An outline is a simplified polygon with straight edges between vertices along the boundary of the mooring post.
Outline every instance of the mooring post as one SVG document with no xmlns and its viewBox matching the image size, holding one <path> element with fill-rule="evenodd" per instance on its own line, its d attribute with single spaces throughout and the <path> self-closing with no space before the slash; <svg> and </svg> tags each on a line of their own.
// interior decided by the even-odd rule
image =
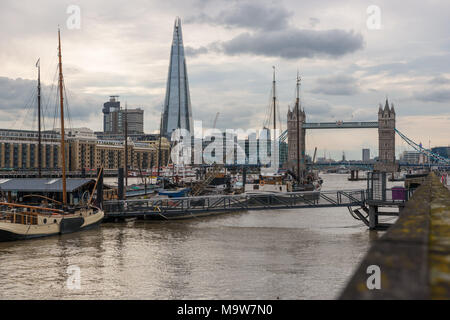
<svg viewBox="0 0 450 320">
<path fill-rule="evenodd" d="M 369 229 L 372 230 L 376 229 L 378 225 L 378 206 L 370 205 L 369 208 Z"/>
<path fill-rule="evenodd" d="M 97 171 L 98 180 L 97 185 L 97 196 L 98 204 L 100 208 L 103 208 L 103 170 L 102 168 L 98 168 Z"/>
<path fill-rule="evenodd" d="M 124 200 L 124 168 L 119 168 L 118 171 L 118 196 L 119 200 Z"/>
</svg>

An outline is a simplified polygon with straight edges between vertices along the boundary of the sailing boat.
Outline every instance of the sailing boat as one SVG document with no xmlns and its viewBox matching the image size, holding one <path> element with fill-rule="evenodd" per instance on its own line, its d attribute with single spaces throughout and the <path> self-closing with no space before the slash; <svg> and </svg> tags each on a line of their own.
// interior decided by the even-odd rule
<svg viewBox="0 0 450 320">
<path fill-rule="evenodd" d="M 287 174 L 294 178 L 294 181 L 286 180 L 287 176 L 280 174 L 264 174 L 261 167 L 261 173 L 258 178 L 253 179 L 253 183 L 246 183 L 244 186 L 245 193 L 252 194 L 259 194 L 264 193 L 269 194 L 302 191 L 321 191 L 321 186 L 323 181 L 318 177 L 318 172 L 302 172 L 300 164 L 300 153 L 296 160 L 297 174 L 288 169 Z M 296 127 L 297 141 L 300 141 L 299 131 L 300 111 L 300 96 L 299 92 L 301 79 L 297 72 L 296 91 L 296 101 L 295 108 L 297 125 Z M 277 103 L 276 90 L 275 67 L 274 68 L 273 76 L 272 101 L 271 109 L 273 107 L 273 131 L 276 132 L 276 107 Z M 278 139 L 274 134 L 273 141 L 274 144 L 278 143 Z"/>
<path fill-rule="evenodd" d="M 244 189 L 245 193 L 250 194 L 258 194 L 265 193 L 269 194 L 274 193 L 284 193 L 292 191 L 292 183 L 289 181 L 285 181 L 284 175 L 278 173 L 278 167 L 276 173 L 268 173 L 262 166 L 261 173 L 258 178 L 254 179 L 253 178 L 253 182 L 248 182 L 244 185 Z M 277 124 L 277 105 L 276 86 L 275 67 L 273 67 L 272 96 L 272 105 L 270 106 L 273 117 L 273 141 L 271 142 L 275 146 L 279 143 L 278 138 L 276 134 Z M 264 128 L 268 130 L 267 126 Z M 270 123 L 270 118 L 268 122 Z"/>
<path fill-rule="evenodd" d="M 23 240 L 55 235 L 75 232 L 92 228 L 100 224 L 104 216 L 104 212 L 99 208 L 92 204 L 93 194 L 97 186 L 96 184 L 88 202 L 84 205 L 73 206 L 69 206 L 67 202 L 66 181 L 66 163 L 65 159 L 64 120 L 63 81 L 60 30 L 58 30 L 59 81 L 60 106 L 61 128 L 61 141 L 62 177 L 63 201 L 60 208 L 53 206 L 42 207 L 6 202 L 0 202 L 0 241 L 6 241 Z"/>
<path fill-rule="evenodd" d="M 301 79 L 298 71 L 297 70 L 296 89 L 296 101 L 294 111 L 295 109 L 296 127 L 297 153 L 296 166 L 296 173 L 292 173 L 291 171 L 288 171 L 297 182 L 293 189 L 295 191 L 320 191 L 322 186 L 323 181 L 318 175 L 318 171 L 310 170 L 308 173 L 306 170 L 302 170 L 301 161 L 301 157 L 299 148 L 300 140 L 300 108 L 301 110 L 300 101 L 300 87 Z M 313 163 L 315 159 L 315 153 L 314 158 Z M 302 112 L 304 113 L 304 109 Z"/>
</svg>

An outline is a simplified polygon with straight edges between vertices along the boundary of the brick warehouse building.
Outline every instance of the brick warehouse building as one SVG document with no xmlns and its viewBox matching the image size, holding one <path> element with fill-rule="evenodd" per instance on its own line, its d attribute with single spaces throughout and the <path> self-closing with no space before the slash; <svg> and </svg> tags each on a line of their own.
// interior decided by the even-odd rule
<svg viewBox="0 0 450 320">
<path fill-rule="evenodd" d="M 71 171 L 80 171 L 84 169 L 96 169 L 102 166 L 106 169 L 116 169 L 123 166 L 125 162 L 124 140 L 114 140 L 98 139 L 90 129 L 82 128 L 80 129 L 70 129 L 66 130 L 67 141 L 66 145 L 67 169 Z M 0 169 L 15 169 L 30 170 L 38 168 L 38 131 L 0 129 Z M 131 169 L 148 169 L 157 166 L 159 140 L 147 141 L 136 141 L 129 139 L 128 144 L 128 162 Z M 61 167 L 60 144 L 60 134 L 55 131 L 46 131 L 41 134 L 42 140 L 41 153 L 42 169 L 53 170 Z M 163 137 L 161 148 L 161 165 L 167 165 L 170 154 L 170 145 Z"/>
</svg>

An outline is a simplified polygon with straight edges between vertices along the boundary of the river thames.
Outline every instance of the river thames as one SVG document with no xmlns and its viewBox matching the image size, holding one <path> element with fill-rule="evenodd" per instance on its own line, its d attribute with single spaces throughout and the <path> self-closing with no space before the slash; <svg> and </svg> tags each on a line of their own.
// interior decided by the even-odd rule
<svg viewBox="0 0 450 320">
<path fill-rule="evenodd" d="M 107 223 L 94 230 L 37 240 L 0 243 L 0 299 L 332 299 L 337 297 L 367 251 L 372 241 L 382 234 L 369 230 L 365 225 L 351 216 L 346 208 L 322 208 L 318 209 L 294 209 L 241 212 L 182 221 L 135 221 L 123 223 Z M 365 188 L 366 181 L 347 182 L 347 175 L 323 174 L 324 190 Z M 80 271 L 80 280 L 78 289 L 66 285 L 74 267 Z M 392 221 L 392 217 L 382 221 Z"/>
</svg>

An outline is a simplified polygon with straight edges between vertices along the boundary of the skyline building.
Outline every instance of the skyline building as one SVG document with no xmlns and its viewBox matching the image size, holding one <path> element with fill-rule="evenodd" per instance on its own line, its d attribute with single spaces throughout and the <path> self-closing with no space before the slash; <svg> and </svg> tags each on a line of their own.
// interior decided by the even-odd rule
<svg viewBox="0 0 450 320">
<path fill-rule="evenodd" d="M 117 100 L 118 96 L 110 96 L 110 100 L 109 101 L 104 103 L 104 106 L 102 110 L 103 112 L 103 129 L 104 133 L 118 133 L 118 112 L 120 109 L 120 101 Z"/>
<path fill-rule="evenodd" d="M 163 116 L 162 127 L 161 131 L 162 135 L 170 139 L 173 131 L 179 128 L 185 129 L 189 131 L 193 130 L 191 104 L 187 71 L 182 35 L 181 20 L 178 16 L 175 20 L 172 45 L 171 49 L 166 91 Z"/>
<path fill-rule="evenodd" d="M 144 111 L 139 108 L 133 109 L 129 109 L 125 110 L 121 108 L 120 103 L 117 96 L 110 96 L 110 100 L 104 104 L 103 111 L 104 116 L 103 123 L 103 133 L 108 134 L 115 135 L 120 134 L 124 134 L 125 130 L 125 114 L 127 119 L 128 133 L 131 134 L 144 134 Z"/>
<path fill-rule="evenodd" d="M 366 162 L 369 161 L 370 161 L 370 149 L 368 149 L 364 148 L 363 150 L 362 148 L 362 161 Z"/>
</svg>

